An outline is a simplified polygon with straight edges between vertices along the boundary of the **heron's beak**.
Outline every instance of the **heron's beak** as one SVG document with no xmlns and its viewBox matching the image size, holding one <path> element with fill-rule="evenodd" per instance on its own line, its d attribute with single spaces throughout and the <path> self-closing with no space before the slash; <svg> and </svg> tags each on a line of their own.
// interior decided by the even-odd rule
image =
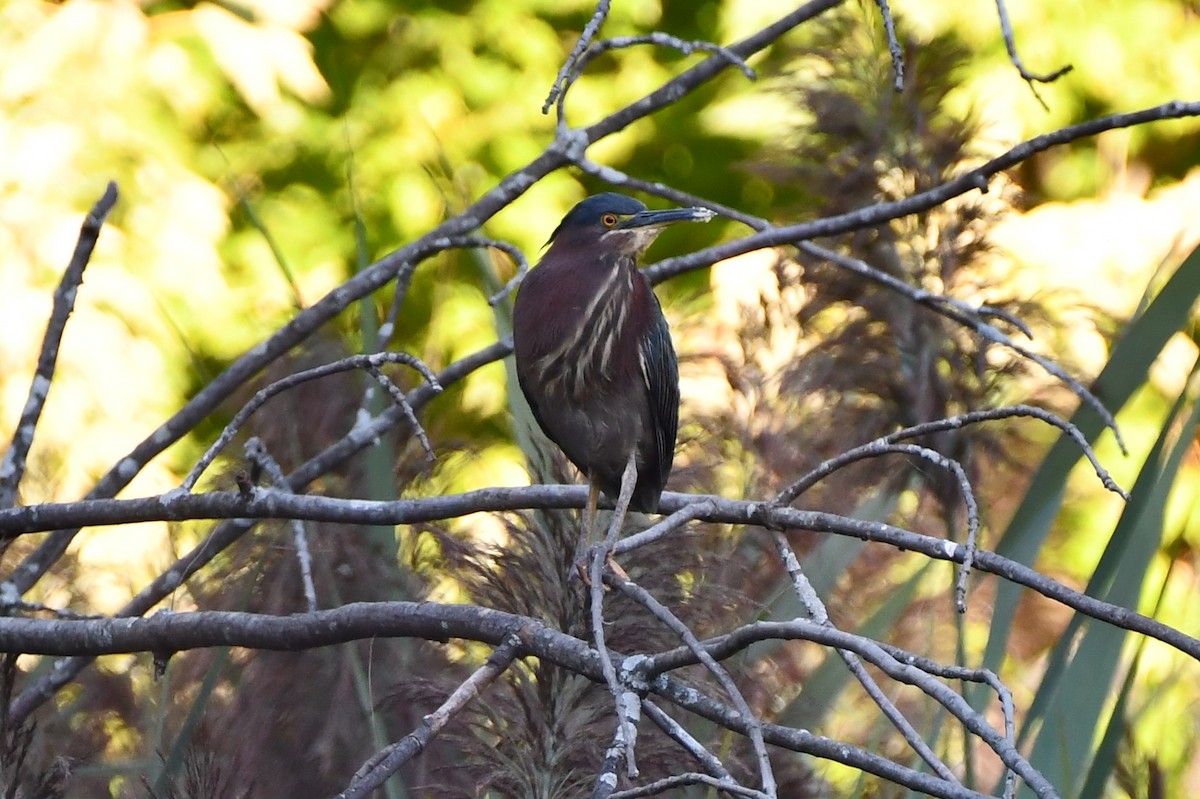
<svg viewBox="0 0 1200 799">
<path fill-rule="evenodd" d="M 633 215 L 617 226 L 616 230 L 655 229 L 661 228 L 676 222 L 709 222 L 716 214 L 711 209 L 695 207 L 662 210 L 648 210 Z"/>
</svg>

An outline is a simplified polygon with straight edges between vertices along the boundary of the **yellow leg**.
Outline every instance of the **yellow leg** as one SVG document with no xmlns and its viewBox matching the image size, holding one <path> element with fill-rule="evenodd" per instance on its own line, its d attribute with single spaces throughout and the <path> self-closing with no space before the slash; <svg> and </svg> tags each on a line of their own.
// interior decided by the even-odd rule
<svg viewBox="0 0 1200 799">
<path fill-rule="evenodd" d="M 598 500 L 600 492 L 600 486 L 594 481 L 589 481 L 589 493 L 588 500 L 584 515 L 583 542 L 584 549 L 589 548 L 594 541 L 597 512 Z"/>
<path fill-rule="evenodd" d="M 636 453 L 631 453 L 623 473 L 619 493 L 605 543 L 607 565 L 619 576 L 627 580 L 629 575 L 614 561 L 612 553 L 620 534 L 637 481 Z M 584 583 L 590 586 L 590 580 L 587 573 L 587 554 L 591 549 L 594 539 L 598 500 L 600 489 L 596 481 L 589 481 L 589 495 L 584 517 L 582 544 L 578 551 L 584 555 L 577 559 L 576 567 Z"/>
<path fill-rule="evenodd" d="M 584 584 L 590 586 L 590 579 L 588 575 L 587 564 L 588 554 L 594 542 L 598 500 L 600 492 L 600 487 L 595 481 L 589 480 L 589 492 L 587 504 L 584 511 L 583 526 L 579 543 L 576 548 L 575 563 L 577 572 Z"/>
</svg>

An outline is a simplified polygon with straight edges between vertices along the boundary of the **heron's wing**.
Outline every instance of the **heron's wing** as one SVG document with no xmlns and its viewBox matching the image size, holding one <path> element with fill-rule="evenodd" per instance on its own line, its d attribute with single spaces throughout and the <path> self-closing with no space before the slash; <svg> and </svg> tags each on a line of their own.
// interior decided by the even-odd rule
<svg viewBox="0 0 1200 799">
<path fill-rule="evenodd" d="M 651 292 L 655 308 L 654 321 L 640 343 L 640 352 L 643 368 L 643 374 L 649 393 L 654 429 L 657 476 L 657 483 L 660 488 L 664 485 L 672 468 L 678 423 L 678 414 L 680 401 L 678 367 L 669 329 L 656 296 Z"/>
</svg>

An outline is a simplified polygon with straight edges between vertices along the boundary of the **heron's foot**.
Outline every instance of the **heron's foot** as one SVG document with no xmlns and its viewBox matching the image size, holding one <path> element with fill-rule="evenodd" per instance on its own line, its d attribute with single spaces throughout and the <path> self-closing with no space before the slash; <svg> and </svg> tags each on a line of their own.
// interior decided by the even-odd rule
<svg viewBox="0 0 1200 799">
<path fill-rule="evenodd" d="M 582 557 L 578 558 L 575 562 L 575 571 L 585 587 L 590 588 L 592 584 L 589 572 L 589 561 L 586 554 Z"/>
<path fill-rule="evenodd" d="M 576 570 L 582 582 L 590 589 L 592 585 L 590 574 L 590 554 L 578 559 L 575 563 Z M 628 573 L 615 561 L 613 550 L 605 552 L 605 566 L 617 577 L 625 581 L 630 581 Z M 607 586 L 603 586 L 606 592 L 611 589 Z"/>
<path fill-rule="evenodd" d="M 626 582 L 630 582 L 629 574 L 615 561 L 613 550 L 606 553 L 606 565 L 617 577 Z"/>
</svg>

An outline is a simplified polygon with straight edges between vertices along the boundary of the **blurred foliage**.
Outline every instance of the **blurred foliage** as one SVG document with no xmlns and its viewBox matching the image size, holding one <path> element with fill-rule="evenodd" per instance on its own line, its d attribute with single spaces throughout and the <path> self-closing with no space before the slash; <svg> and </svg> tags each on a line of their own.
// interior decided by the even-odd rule
<svg viewBox="0 0 1200 799">
<path fill-rule="evenodd" d="M 80 497 L 96 477 L 237 356 L 368 262 L 426 231 L 537 155 L 552 136 L 554 120 L 539 111 L 553 78 L 595 5 L 585 0 L 124 2 L 8 0 L 0 5 L 0 167 L 0 435 L 6 438 L 23 405 L 56 279 L 67 262 L 82 215 L 112 178 L 123 194 L 86 276 L 21 492 L 24 503 Z M 1010 63 L 993 16 L 972 5 L 915 0 L 895 8 L 909 58 L 909 91 L 894 97 L 876 7 L 859 2 L 752 61 L 764 78 L 753 85 L 733 69 L 680 103 L 593 147 L 593 160 L 773 219 L 809 218 L 912 192 L 1026 137 L 1101 115 L 1200 94 L 1200 22 L 1189 3 L 1162 0 L 1010 4 L 1019 51 L 1031 71 L 1075 68 L 1035 98 Z M 827 268 L 759 253 L 661 287 L 683 360 L 685 406 L 676 486 L 752 496 L 778 489 L 806 465 L 897 425 L 984 403 L 1030 398 L 1066 408 L 1069 396 L 932 317 Z M 1099 373 L 1125 320 L 1147 305 L 1200 235 L 1200 124 L 1191 119 L 1108 133 L 1040 154 L 1016 170 L 998 190 L 836 244 L 917 284 L 973 301 L 1008 302 L 1034 326 L 1041 347 L 1087 375 Z M 41 722 L 42 763 L 64 752 L 77 759 L 72 795 L 137 795 L 140 775 L 157 774 L 156 795 L 184 795 L 178 784 L 262 761 L 261 785 L 335 787 L 379 742 L 411 725 L 416 700 L 395 685 L 411 672 L 457 674 L 478 652 L 391 644 L 285 659 L 195 652 L 173 665 L 168 684 L 153 685 L 146 663 L 105 658 Z M 524 540 L 514 522 L 474 517 L 381 548 L 355 543 L 350 532 L 318 529 L 319 595 L 327 603 L 401 595 L 488 599 L 486 576 L 517 566 L 486 555 L 497 542 Z M 991 632 L 986 581 L 963 630 L 955 634 L 941 572 L 888 552 L 812 550 L 843 565 L 827 576 L 836 618 L 849 628 L 901 617 L 892 639 L 948 660 L 960 645 L 976 659 Z M 436 399 L 423 416 L 440 459 L 429 469 L 407 444 L 382 482 L 416 495 L 527 480 L 510 428 L 502 365 L 490 365 Z M 1126 716 L 1111 795 L 1147 796 L 1151 776 L 1181 795 L 1200 791 L 1196 736 L 1171 708 L 1194 707 L 1200 690 L 1194 664 L 1147 644 L 1117 705 Z M 514 273 L 507 260 L 448 252 L 419 269 L 391 340 L 437 369 L 495 339 L 487 286 Z M 201 534 L 192 527 L 87 532 L 36 598 L 93 612 L 115 609 Z M 1141 607 L 1196 635 L 1199 466 L 1187 444 L 1162 504 L 1165 545 L 1149 553 Z M 769 606 L 778 568 L 754 537 L 709 530 L 695 562 L 679 565 L 678 583 L 701 624 Z M 296 610 L 299 590 L 282 530 L 265 529 L 176 596 L 173 606 Z M 1099 439 L 1105 463 L 1129 487 L 1169 423 L 1195 356 L 1195 327 L 1143 352 L 1149 370 L 1120 416 L 1132 457 Z M 1030 554 L 1044 571 L 1082 588 L 1103 558 L 1121 508 L 1078 468 L 1045 543 Z M 778 13 L 758 0 L 614 2 L 604 36 L 665 30 L 681 38 L 731 42 Z M 288 468 L 353 425 L 360 382 L 350 377 L 286 397 L 252 426 Z M 576 126 L 598 120 L 701 58 L 638 47 L 597 58 L 569 96 L 567 116 Z M 1024 423 L 948 449 L 971 452 L 992 530 L 1004 530 L 1052 439 Z M 904 476 L 879 490 L 883 463 L 805 499 L 828 509 L 893 517 L 941 533 L 952 493 Z M 565 209 L 600 184 L 566 170 L 547 177 L 485 225 L 533 257 Z M 1026 599 L 1016 608 L 1002 673 L 1028 708 L 1070 615 Z M 775 712 L 821 664 L 814 649 L 790 645 L 757 665 L 758 706 Z M 131 495 L 170 489 L 246 394 L 138 475 Z M 369 321 L 347 313 L 263 379 L 365 348 Z M 824 730 L 906 756 L 852 697 L 828 697 Z M 741 234 L 734 225 L 668 232 L 650 260 Z M 377 467 L 365 459 L 318 490 L 356 495 Z M 497 704 L 534 708 L 541 672 L 532 666 Z M 415 785 L 468 785 L 432 766 L 392 785 L 392 797 Z M 298 703 L 303 668 L 328 676 L 321 706 Z M 443 764 L 478 750 L 453 740 L 428 758 Z M 448 579 L 446 564 L 479 563 L 475 582 Z M 881 604 L 897 584 L 912 600 L 900 615 Z M 951 761 L 970 755 L 949 731 L 937 740 Z M 839 791 L 850 793 L 858 776 L 821 766 Z M 518 720 L 476 718 L 485 740 Z M 386 290 L 360 307 L 382 318 L 392 298 Z M 752 584 L 716 610 L 710 594 Z M 979 761 L 980 784 L 996 777 L 994 764 Z"/>
<path fill-rule="evenodd" d="M 1012 67 L 993 15 L 967 4 L 918 3 L 901 9 L 910 31 L 920 39 L 951 30 L 974 54 L 952 109 L 979 109 L 985 124 L 984 137 L 998 141 L 1012 141 L 1109 113 L 1200 95 L 1200 74 L 1188 54 L 1200 44 L 1200 30 L 1195 5 L 1177 0 L 1153 0 L 1132 4 L 1118 1 L 1007 4 L 1019 54 L 1032 73 L 1050 73 L 1068 64 L 1073 70 L 1052 84 L 1038 86 L 1048 108 L 1044 110 Z M 1107 134 L 1036 156 L 1017 170 L 1017 176 L 1032 202 L 1077 199 L 1103 193 L 1133 168 L 1137 180 L 1155 184 L 1181 179 L 1196 165 L 1196 149 L 1189 143 L 1200 126 L 1195 119 L 1176 125 L 1153 125 Z"/>
</svg>

